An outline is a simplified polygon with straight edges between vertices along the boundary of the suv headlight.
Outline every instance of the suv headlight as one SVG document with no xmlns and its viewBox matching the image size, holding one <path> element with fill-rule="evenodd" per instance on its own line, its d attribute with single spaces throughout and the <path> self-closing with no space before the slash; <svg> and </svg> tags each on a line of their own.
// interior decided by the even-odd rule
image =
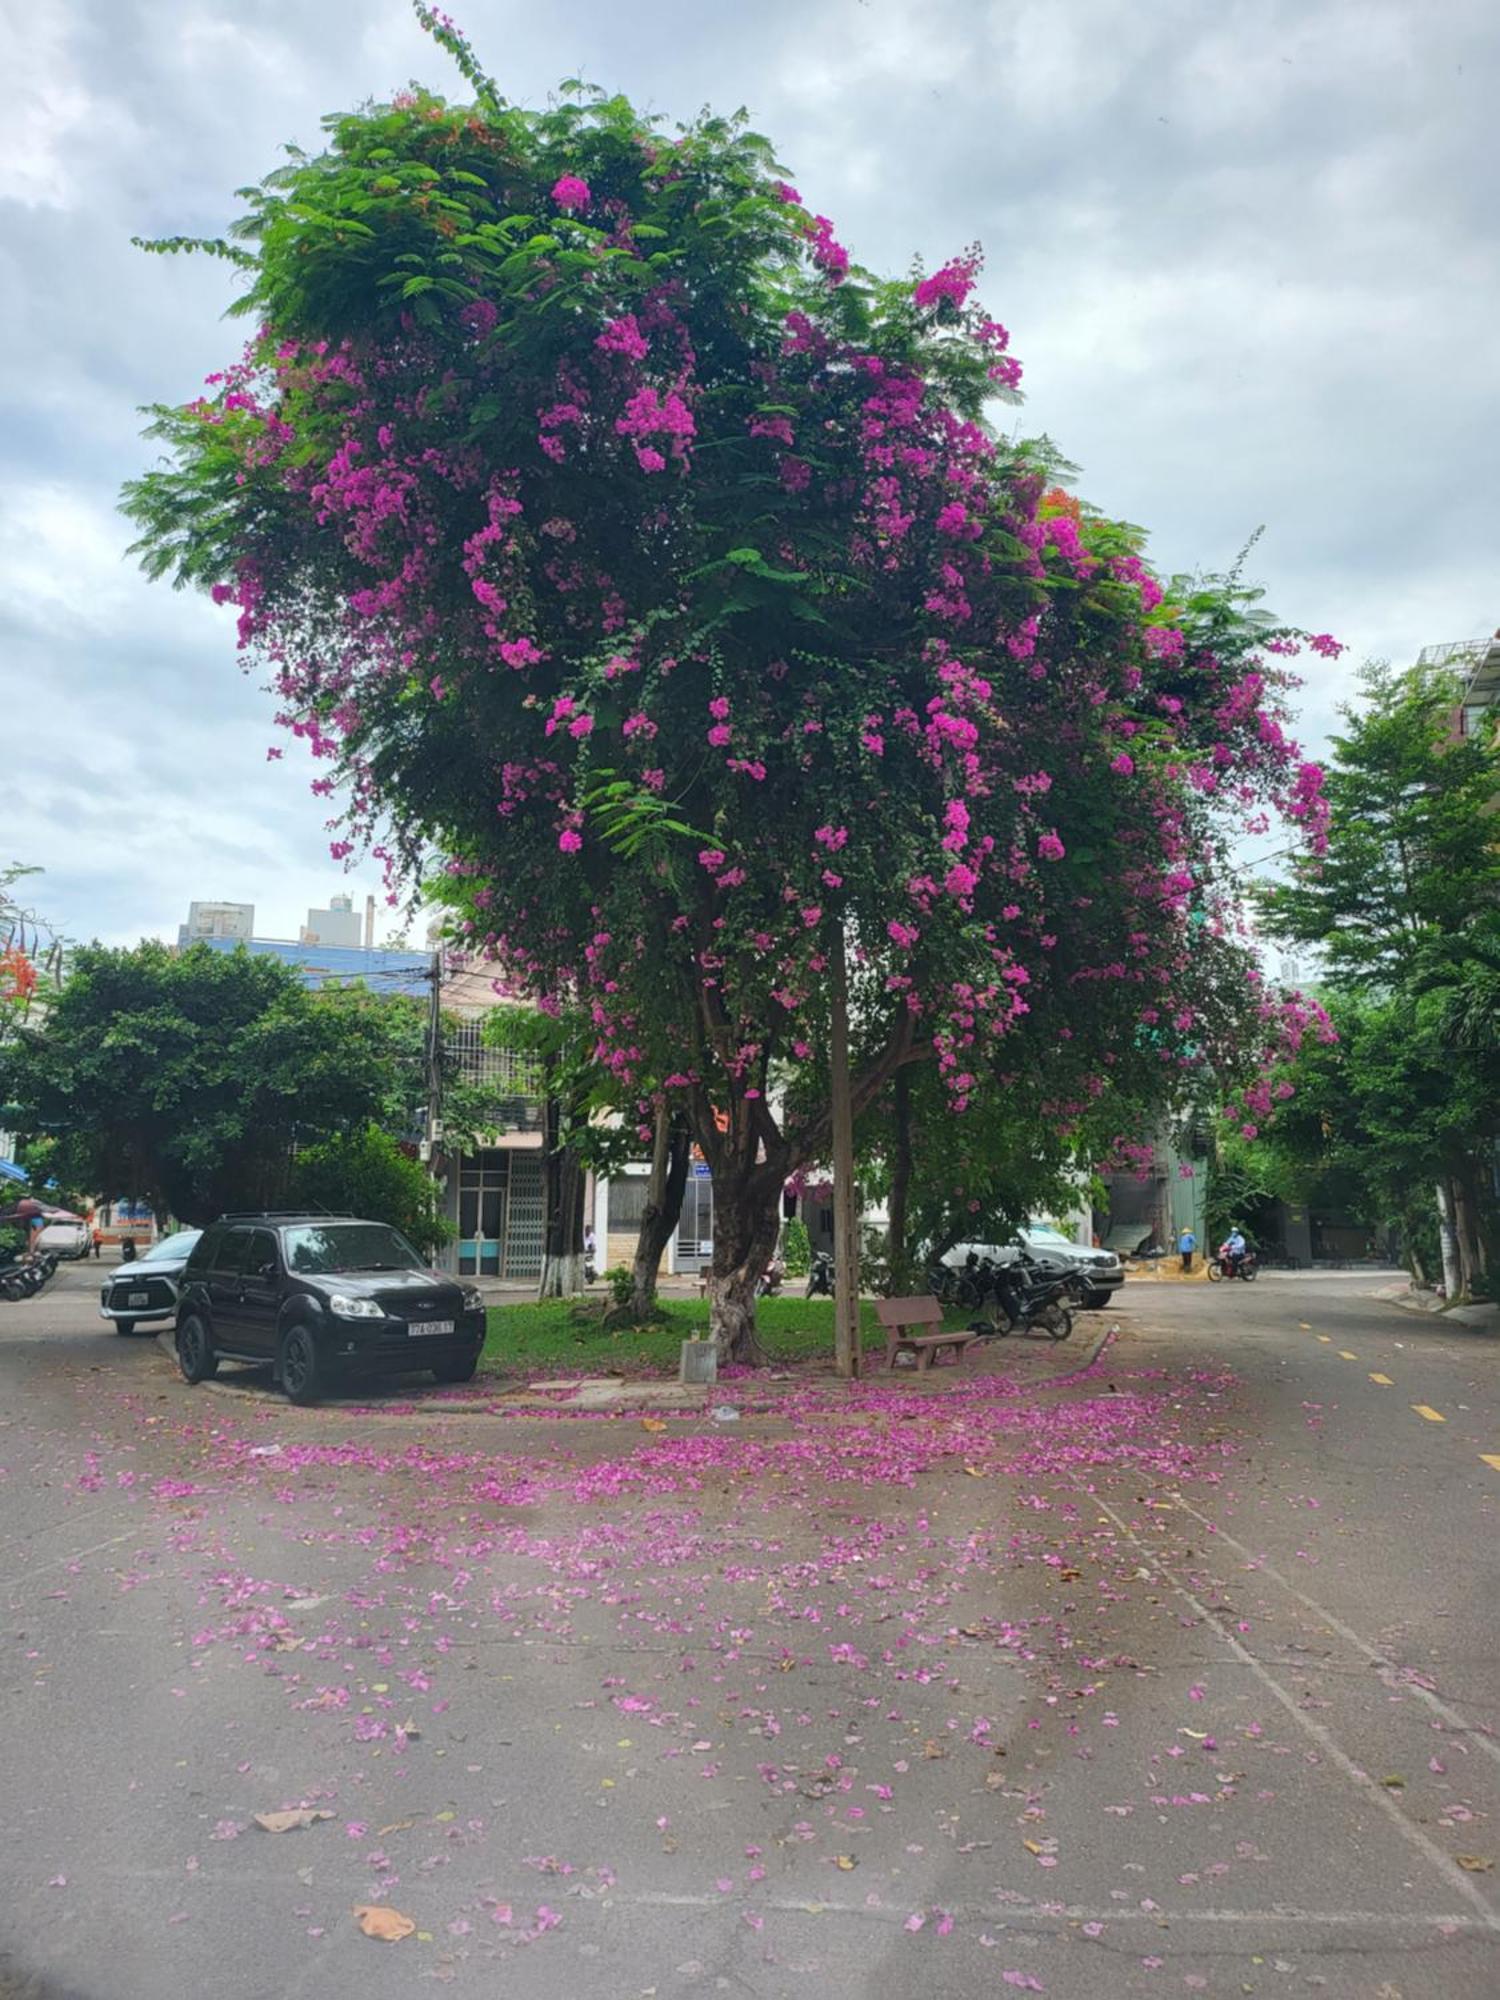
<svg viewBox="0 0 1500 2000">
<path fill-rule="evenodd" d="M 463 1286 L 462 1291 L 462 1300 L 464 1311 L 475 1311 L 484 1310 L 485 1306 L 484 1294 L 475 1286 Z"/>
<path fill-rule="evenodd" d="M 374 1300 L 350 1295 L 332 1294 L 328 1301 L 330 1309 L 334 1315 L 343 1319 L 354 1320 L 380 1319 L 385 1317 L 384 1311 Z"/>
</svg>

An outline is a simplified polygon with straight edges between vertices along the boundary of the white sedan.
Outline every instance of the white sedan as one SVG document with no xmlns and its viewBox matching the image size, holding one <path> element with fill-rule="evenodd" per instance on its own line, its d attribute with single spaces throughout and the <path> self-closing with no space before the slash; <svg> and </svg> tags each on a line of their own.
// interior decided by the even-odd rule
<svg viewBox="0 0 1500 2000">
<path fill-rule="evenodd" d="M 1078 1245 L 1048 1225 L 1028 1224 L 1010 1244 L 960 1243 L 947 1252 L 941 1261 L 950 1268 L 961 1269 L 970 1254 L 1004 1264 L 1014 1260 L 1020 1247 L 1039 1260 L 1065 1265 L 1078 1271 L 1088 1285 L 1080 1304 L 1089 1310 L 1107 1306 L 1113 1293 L 1125 1280 L 1124 1266 L 1116 1252 Z"/>
</svg>

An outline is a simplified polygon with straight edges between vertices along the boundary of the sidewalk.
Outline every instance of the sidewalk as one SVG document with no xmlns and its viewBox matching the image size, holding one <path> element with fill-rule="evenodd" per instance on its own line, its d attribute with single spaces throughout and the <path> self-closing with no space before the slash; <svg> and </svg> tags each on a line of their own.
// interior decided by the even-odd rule
<svg viewBox="0 0 1500 2000">
<path fill-rule="evenodd" d="M 1422 1313 L 1500 1336 L 1500 1303 L 1490 1302 L 1451 1307 L 1438 1294 L 1415 1291 L 1408 1283 L 1379 1288 L 1371 1295 L 1410 1311 Z"/>
</svg>

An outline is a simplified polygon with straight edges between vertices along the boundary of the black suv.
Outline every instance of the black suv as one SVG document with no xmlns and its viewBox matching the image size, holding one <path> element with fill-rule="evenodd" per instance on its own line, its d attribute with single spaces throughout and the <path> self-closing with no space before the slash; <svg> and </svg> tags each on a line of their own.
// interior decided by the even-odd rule
<svg viewBox="0 0 1500 2000">
<path fill-rule="evenodd" d="M 486 1318 L 482 1293 L 430 1269 L 407 1240 L 390 1225 L 343 1216 L 281 1212 L 225 1215 L 204 1230 L 182 1273 L 176 1316 L 176 1344 L 182 1375 L 193 1385 L 213 1375 L 221 1359 L 272 1363 L 281 1385 L 293 1403 L 310 1404 L 338 1377 L 431 1370 L 440 1382 L 455 1383 L 472 1379 L 485 1336 Z"/>
</svg>

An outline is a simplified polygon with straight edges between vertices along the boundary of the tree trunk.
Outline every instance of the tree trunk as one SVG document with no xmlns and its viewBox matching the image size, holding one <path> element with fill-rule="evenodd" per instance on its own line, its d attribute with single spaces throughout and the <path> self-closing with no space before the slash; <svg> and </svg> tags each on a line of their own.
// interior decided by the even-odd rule
<svg viewBox="0 0 1500 2000">
<path fill-rule="evenodd" d="M 1450 1301 L 1460 1296 L 1462 1287 L 1458 1248 L 1454 1225 L 1452 1199 L 1446 1180 L 1440 1180 L 1437 1185 L 1438 1220 L 1445 1294 Z"/>
<path fill-rule="evenodd" d="M 1467 1297 L 1473 1294 L 1477 1280 L 1483 1277 L 1485 1266 L 1484 1250 L 1479 1228 L 1478 1208 L 1473 1178 L 1466 1162 L 1457 1169 L 1452 1177 L 1453 1212 L 1454 1228 L 1458 1245 L 1463 1293 Z"/>
<path fill-rule="evenodd" d="M 774 1251 L 780 1224 L 780 1182 L 760 1168 L 741 1173 L 721 1169 L 714 1178 L 714 1233 L 712 1266 L 709 1278 L 710 1332 L 717 1344 L 719 1364 L 764 1366 L 768 1358 L 760 1343 L 756 1325 L 756 1287 Z"/>
<path fill-rule="evenodd" d="M 892 1282 L 903 1282 L 907 1256 L 908 1200 L 913 1166 L 911 1136 L 910 1071 L 903 1066 L 894 1076 L 893 1139 L 891 1182 L 888 1205 L 889 1224 L 888 1243 Z"/>
<path fill-rule="evenodd" d="M 538 1298 L 574 1296 L 584 1291 L 584 1172 L 576 1154 L 563 1141 L 564 1115 L 560 1101 L 550 1096 L 546 1099 L 543 1165 L 544 1233 L 544 1256 Z"/>
<path fill-rule="evenodd" d="M 662 1256 L 680 1219 L 690 1161 L 691 1137 L 686 1125 L 664 1107 L 658 1108 L 647 1197 L 633 1261 L 630 1312 L 638 1323 L 651 1319 L 656 1309 L 657 1283 Z"/>
</svg>

